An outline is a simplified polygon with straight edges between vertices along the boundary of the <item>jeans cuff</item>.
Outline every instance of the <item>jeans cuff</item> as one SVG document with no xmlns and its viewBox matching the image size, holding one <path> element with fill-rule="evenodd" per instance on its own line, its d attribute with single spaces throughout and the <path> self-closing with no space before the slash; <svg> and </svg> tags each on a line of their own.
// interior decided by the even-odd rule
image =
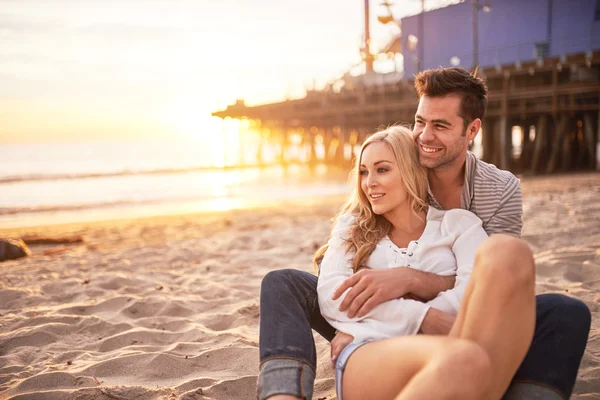
<svg viewBox="0 0 600 400">
<path fill-rule="evenodd" d="M 273 358 L 261 363 L 257 386 L 257 396 L 259 400 L 265 400 L 272 396 L 279 394 L 285 394 L 295 396 L 304 400 L 312 400 L 315 375 L 314 370 L 307 364 L 299 360 L 287 358 Z"/>
<path fill-rule="evenodd" d="M 563 400 L 567 398 L 557 391 L 548 387 L 533 383 L 527 382 L 513 382 L 501 400 Z"/>
</svg>

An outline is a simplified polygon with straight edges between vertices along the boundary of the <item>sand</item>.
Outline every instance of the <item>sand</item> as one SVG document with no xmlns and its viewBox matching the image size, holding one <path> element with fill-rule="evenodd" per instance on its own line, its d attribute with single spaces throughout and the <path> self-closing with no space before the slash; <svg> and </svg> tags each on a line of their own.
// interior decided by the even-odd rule
<svg viewBox="0 0 600 400">
<path fill-rule="evenodd" d="M 287 267 L 310 271 L 312 253 L 330 235 L 331 219 L 342 199 L 329 197 L 316 205 L 293 205 L 206 215 L 187 215 L 20 229 L 0 230 L 0 238 L 16 238 L 26 235 L 60 236 L 82 235 L 85 243 L 31 245 L 32 257 L 0 263 L 0 399 L 139 399 L 255 399 L 258 353 L 259 290 L 261 279 L 268 271 Z M 523 179 L 525 220 L 524 237 L 537 255 L 538 293 L 557 292 L 583 300 L 592 310 L 593 320 L 589 343 L 579 373 L 574 399 L 600 398 L 600 325 L 598 317 L 600 290 L 600 173 Z M 319 360 L 315 399 L 335 399 L 333 373 L 329 364 L 328 343 L 316 335 Z"/>
</svg>

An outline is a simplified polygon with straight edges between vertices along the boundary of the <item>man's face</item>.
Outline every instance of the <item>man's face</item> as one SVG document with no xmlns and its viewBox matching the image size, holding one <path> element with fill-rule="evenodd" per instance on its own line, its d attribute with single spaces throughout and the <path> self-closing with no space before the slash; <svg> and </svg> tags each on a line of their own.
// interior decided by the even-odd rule
<svg viewBox="0 0 600 400">
<path fill-rule="evenodd" d="M 469 124 L 465 129 L 463 120 L 459 115 L 461 97 L 457 95 L 448 95 L 446 96 L 434 97 L 422 96 L 420 99 L 413 129 L 413 134 L 418 145 L 420 164 L 424 167 L 432 169 L 455 167 L 462 167 L 468 147 L 469 141 L 476 137 L 481 121 L 477 119 Z"/>
</svg>

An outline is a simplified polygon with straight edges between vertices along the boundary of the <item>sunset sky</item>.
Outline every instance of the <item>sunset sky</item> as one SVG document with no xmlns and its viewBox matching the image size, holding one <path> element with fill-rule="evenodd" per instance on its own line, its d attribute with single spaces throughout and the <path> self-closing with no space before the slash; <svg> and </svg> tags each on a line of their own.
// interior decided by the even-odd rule
<svg viewBox="0 0 600 400">
<path fill-rule="evenodd" d="M 360 61 L 359 49 L 363 32 L 363 0 L 24 0 L 1 0 L 0 5 L 0 142 L 37 142 L 128 139 L 179 136 L 201 137 L 219 128 L 218 122 L 211 119 L 210 112 L 222 108 L 242 97 L 250 104 L 276 101 L 291 97 L 300 97 L 315 79 L 318 88 L 340 75 Z M 371 1 L 373 47 L 377 49 L 390 39 L 391 29 L 376 22 L 377 15 L 384 12 L 378 1 Z M 420 0 L 396 0 L 393 8 L 397 17 L 417 13 L 420 8 Z M 432 7 L 452 1 L 428 0 L 427 6 Z"/>
</svg>

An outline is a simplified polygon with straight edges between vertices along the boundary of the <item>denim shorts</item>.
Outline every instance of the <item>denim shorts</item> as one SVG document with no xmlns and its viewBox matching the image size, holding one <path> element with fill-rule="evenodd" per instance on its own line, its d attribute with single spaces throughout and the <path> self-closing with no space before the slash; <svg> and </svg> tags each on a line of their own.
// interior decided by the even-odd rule
<svg viewBox="0 0 600 400">
<path fill-rule="evenodd" d="M 338 400 L 342 400 L 342 378 L 345 367 L 350 357 L 357 349 L 366 344 L 372 341 L 366 341 L 359 343 L 351 343 L 342 349 L 336 361 L 335 368 L 336 390 Z"/>
</svg>

